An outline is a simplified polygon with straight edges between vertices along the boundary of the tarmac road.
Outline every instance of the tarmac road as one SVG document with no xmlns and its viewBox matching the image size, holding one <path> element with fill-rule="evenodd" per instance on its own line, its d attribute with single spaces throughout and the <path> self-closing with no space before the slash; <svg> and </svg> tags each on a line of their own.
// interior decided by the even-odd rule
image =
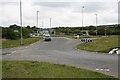
<svg viewBox="0 0 120 80">
<path fill-rule="evenodd" d="M 117 77 L 118 77 L 118 55 L 112 55 L 101 53 L 103 54 L 99 53 L 100 54 L 93 52 L 89 52 L 75 49 L 76 45 L 80 43 L 80 40 L 78 39 L 72 39 L 60 37 L 54 37 L 51 42 L 40 41 L 36 43 L 29 46 L 23 47 L 14 48 L 10 49 L 3 49 L 1 53 L 6 55 L 2 55 L 3 60 L 27 60 L 40 61 L 53 63 L 60 64 L 64 64 L 73 66 L 77 66 L 78 67 L 87 69 L 100 72 Z M 6 54 L 7 53 L 9 54 Z"/>
</svg>

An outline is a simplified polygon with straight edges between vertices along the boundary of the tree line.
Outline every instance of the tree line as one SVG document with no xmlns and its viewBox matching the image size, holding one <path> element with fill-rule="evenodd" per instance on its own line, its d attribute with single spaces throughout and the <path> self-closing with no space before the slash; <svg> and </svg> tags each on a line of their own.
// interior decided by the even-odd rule
<svg viewBox="0 0 120 80">
<path fill-rule="evenodd" d="M 109 35 L 120 35 L 120 25 L 101 25 L 99 26 L 95 27 L 97 26 L 93 26 L 79 27 L 59 27 L 53 28 L 55 31 L 57 35 L 63 34 L 66 35 L 79 35 L 86 34 L 86 30 L 89 34 L 90 35 L 96 35 L 96 30 L 97 32 L 97 34 L 100 35 L 106 35 L 104 34 Z"/>
<path fill-rule="evenodd" d="M 104 34 L 109 35 L 120 35 L 120 24 L 118 25 L 103 25 L 97 26 L 97 28 L 94 26 L 78 27 L 60 27 L 52 28 L 54 34 L 57 35 L 62 35 L 60 34 L 65 35 L 79 35 L 86 34 L 86 30 L 89 34 L 90 35 L 96 35 L 96 30 L 97 32 L 97 34 L 100 35 L 106 35 Z M 21 35 L 21 27 L 15 24 L 13 25 L 8 26 L 10 27 L 1 27 L 2 31 L 2 38 L 14 40 L 16 39 L 20 39 Z M 31 34 L 37 33 L 37 31 L 41 30 L 41 31 L 45 29 L 40 28 L 42 29 L 35 27 L 37 26 L 30 27 L 29 25 L 25 27 L 22 27 L 22 32 L 23 38 L 28 38 L 30 37 L 30 33 Z M 50 30 L 49 28 L 48 30 Z"/>
<path fill-rule="evenodd" d="M 13 40 L 20 39 L 21 35 L 21 27 L 15 24 L 13 25 L 8 26 L 10 27 L 1 27 L 2 29 L 2 38 Z M 29 25 L 25 27 L 22 27 L 22 32 L 23 38 L 29 38 L 30 37 L 30 33 L 36 33 L 38 28 L 34 27 L 36 26 L 30 27 Z"/>
</svg>

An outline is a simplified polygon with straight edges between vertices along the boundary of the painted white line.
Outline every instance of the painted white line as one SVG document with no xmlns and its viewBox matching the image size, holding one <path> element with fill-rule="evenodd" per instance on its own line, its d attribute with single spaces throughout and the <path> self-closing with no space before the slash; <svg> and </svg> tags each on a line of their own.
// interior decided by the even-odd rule
<svg viewBox="0 0 120 80">
<path fill-rule="evenodd" d="M 15 53 L 17 51 L 11 51 L 11 53 Z"/>
<path fill-rule="evenodd" d="M 103 69 L 99 69 L 102 71 L 103 71 Z"/>
<path fill-rule="evenodd" d="M 110 70 L 111 69 L 103 68 L 105 69 L 99 68 L 94 69 L 97 71 L 104 71 L 109 72 Z"/>
<path fill-rule="evenodd" d="M 10 55 L 12 54 L 8 54 L 6 55 Z"/>
<path fill-rule="evenodd" d="M 97 71 L 101 69 L 95 69 Z"/>
<path fill-rule="evenodd" d="M 105 69 L 106 72 L 109 72 L 111 70 L 109 69 Z"/>
</svg>

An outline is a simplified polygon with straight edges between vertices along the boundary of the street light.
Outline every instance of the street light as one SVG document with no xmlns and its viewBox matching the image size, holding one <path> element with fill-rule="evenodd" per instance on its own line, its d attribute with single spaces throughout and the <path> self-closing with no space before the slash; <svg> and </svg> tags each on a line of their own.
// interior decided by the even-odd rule
<svg viewBox="0 0 120 80">
<path fill-rule="evenodd" d="M 107 31 L 106 27 L 104 30 L 105 30 L 105 38 L 106 36 L 106 29 Z"/>
<path fill-rule="evenodd" d="M 38 10 L 37 13 L 37 22 L 36 26 L 38 27 L 38 18 L 39 14 L 38 16 L 39 12 Z"/>
<path fill-rule="evenodd" d="M 44 27 L 44 21 L 42 19 L 42 27 Z"/>
<path fill-rule="evenodd" d="M 98 15 L 96 14 L 95 13 L 96 17 L 96 37 L 97 35 L 97 24 L 98 22 L 97 21 Z"/>
<path fill-rule="evenodd" d="M 21 43 L 20 41 L 21 45 L 23 44 L 23 40 L 22 29 L 22 4 L 21 0 L 20 1 L 20 19 L 21 31 Z"/>
<path fill-rule="evenodd" d="M 50 18 L 50 29 L 51 27 L 51 19 L 53 18 Z"/>
<path fill-rule="evenodd" d="M 38 17 L 39 11 L 36 12 L 37 17 L 37 21 L 36 25 L 38 28 Z M 37 30 L 37 36 L 39 32 Z"/>
<path fill-rule="evenodd" d="M 82 35 L 83 33 L 83 15 L 84 9 L 83 11 L 84 7 L 83 5 L 82 7 Z"/>
<path fill-rule="evenodd" d="M 50 28 L 49 31 L 51 35 L 51 19 L 53 18 L 50 18 Z"/>
</svg>

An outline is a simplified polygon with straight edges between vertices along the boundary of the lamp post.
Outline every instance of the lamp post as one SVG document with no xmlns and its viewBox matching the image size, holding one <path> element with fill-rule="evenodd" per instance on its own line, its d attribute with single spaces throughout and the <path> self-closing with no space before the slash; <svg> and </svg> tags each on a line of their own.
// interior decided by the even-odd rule
<svg viewBox="0 0 120 80">
<path fill-rule="evenodd" d="M 97 35 L 97 26 L 98 20 L 97 22 L 98 16 L 99 15 L 95 14 L 96 16 L 96 37 Z"/>
<path fill-rule="evenodd" d="M 50 18 L 50 29 L 51 27 L 51 22 L 52 18 Z"/>
<path fill-rule="evenodd" d="M 22 27 L 22 4 L 21 0 L 20 1 L 20 19 L 21 31 L 21 39 L 20 44 L 22 45 L 23 44 L 23 40 Z"/>
<path fill-rule="evenodd" d="M 38 17 L 39 11 L 36 12 L 37 17 L 37 21 L 36 25 L 38 28 Z M 39 32 L 37 30 L 37 36 Z"/>
<path fill-rule="evenodd" d="M 51 22 L 52 18 L 50 18 L 50 27 L 49 32 L 50 30 L 50 36 L 51 34 Z"/>
<path fill-rule="evenodd" d="M 84 10 L 84 6 L 82 6 L 82 35 L 83 33 L 83 16 Z"/>
<path fill-rule="evenodd" d="M 105 29 L 105 36 L 106 38 L 106 33 L 107 29 L 105 27 L 104 31 Z"/>
<path fill-rule="evenodd" d="M 37 21 L 36 25 L 38 28 L 38 20 L 39 14 L 38 16 L 39 12 L 38 10 L 37 13 Z"/>
<path fill-rule="evenodd" d="M 42 27 L 44 27 L 44 21 L 42 19 Z"/>
</svg>

